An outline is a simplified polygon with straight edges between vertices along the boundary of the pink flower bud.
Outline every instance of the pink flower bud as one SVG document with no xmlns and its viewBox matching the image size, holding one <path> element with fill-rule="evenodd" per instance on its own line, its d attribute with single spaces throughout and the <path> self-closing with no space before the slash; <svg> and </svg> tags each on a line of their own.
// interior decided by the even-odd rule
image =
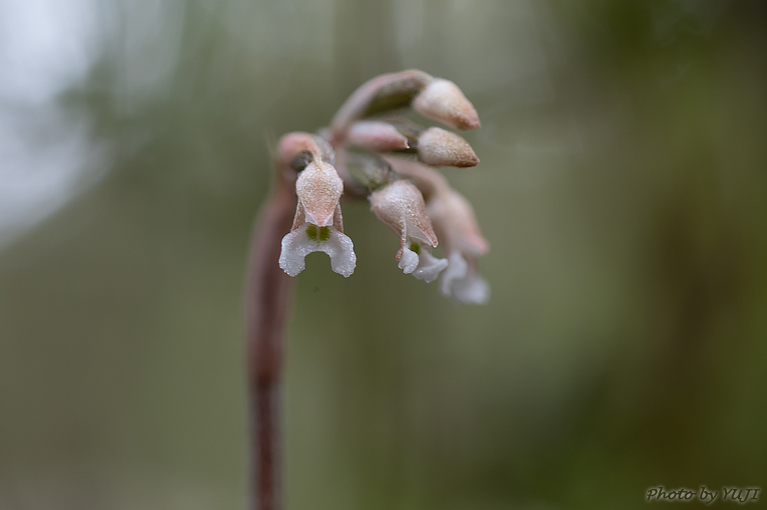
<svg viewBox="0 0 767 510">
<path fill-rule="evenodd" d="M 468 130 L 480 127 L 480 122 L 476 110 L 457 86 L 453 82 L 442 79 L 435 79 L 416 96 L 412 103 L 413 109 L 428 119 L 434 120 L 457 129 Z"/>
<path fill-rule="evenodd" d="M 419 160 L 431 166 L 443 166 L 466 167 L 476 166 L 480 161 L 470 145 L 461 136 L 437 127 L 430 127 L 419 136 L 417 150 Z"/>
<path fill-rule="evenodd" d="M 395 127 L 388 123 L 379 121 L 360 121 L 352 125 L 347 136 L 347 142 L 351 145 L 356 146 L 374 152 L 388 152 L 405 149 L 409 148 L 407 137 L 400 133 Z"/>
</svg>

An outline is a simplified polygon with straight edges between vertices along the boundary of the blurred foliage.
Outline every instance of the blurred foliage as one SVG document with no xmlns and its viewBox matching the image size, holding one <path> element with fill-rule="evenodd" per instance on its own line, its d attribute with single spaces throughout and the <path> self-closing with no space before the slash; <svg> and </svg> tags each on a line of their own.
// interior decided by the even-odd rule
<svg viewBox="0 0 767 510">
<path fill-rule="evenodd" d="M 414 67 L 456 81 L 479 110 L 484 128 L 466 135 L 483 162 L 477 169 L 444 171 L 454 185 L 471 200 L 492 248 L 481 268 L 494 290 L 488 307 L 462 307 L 440 296 L 436 287 L 401 275 L 394 260 L 398 241 L 361 203 L 344 203 L 344 218 L 358 255 L 358 269 L 348 281 L 331 272 L 325 256 L 312 255 L 299 279 L 289 338 L 286 386 L 287 508 L 358 509 L 644 508 L 647 487 L 758 486 L 767 480 L 767 206 L 767 8 L 759 0 L 410 1 L 406 2 L 198 0 L 94 2 L 103 29 L 88 77 L 58 99 L 66 111 L 88 120 L 92 146 L 108 148 L 97 175 L 68 206 L 0 253 L 0 509 L 243 508 L 246 493 L 245 422 L 241 297 L 250 226 L 269 185 L 268 140 L 288 131 L 319 129 L 354 88 L 376 74 Z"/>
</svg>

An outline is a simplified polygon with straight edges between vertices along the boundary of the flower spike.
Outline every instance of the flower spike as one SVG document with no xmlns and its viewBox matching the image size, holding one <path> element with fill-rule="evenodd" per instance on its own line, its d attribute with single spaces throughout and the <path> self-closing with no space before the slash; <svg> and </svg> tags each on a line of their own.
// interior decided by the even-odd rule
<svg viewBox="0 0 767 510">
<path fill-rule="evenodd" d="M 348 278 L 357 266 L 352 240 L 344 234 L 340 200 L 345 189 L 352 198 L 367 197 L 376 216 L 398 234 L 401 242 L 395 258 L 403 272 L 428 282 L 436 280 L 442 272 L 441 291 L 461 301 L 478 303 L 486 301 L 490 289 L 477 272 L 477 259 L 489 249 L 480 232 L 468 201 L 449 186 L 447 180 L 432 168 L 439 166 L 473 167 L 480 161 L 467 141 L 457 134 L 438 127 L 424 128 L 396 112 L 407 107 L 423 116 L 452 128 L 465 130 L 481 127 L 475 108 L 453 82 L 413 69 L 376 77 L 359 87 L 340 108 L 328 127 L 321 130 L 319 135 L 292 133 L 281 138 L 277 153 L 278 168 L 287 181 L 294 182 L 297 202 L 293 224 L 289 233 L 282 239 L 279 265 L 291 277 L 305 269 L 305 256 L 317 250 L 330 255 L 332 270 Z M 445 240 L 446 258 L 436 258 L 431 251 L 437 244 L 436 231 Z M 395 157 L 392 153 L 410 153 L 421 162 Z"/>
<path fill-rule="evenodd" d="M 296 132 L 283 136 L 271 154 L 275 169 L 274 187 L 262 210 L 254 237 L 247 291 L 248 319 L 247 338 L 250 391 L 251 423 L 251 460 L 258 476 L 252 478 L 253 508 L 270 508 L 280 501 L 279 478 L 280 453 L 276 411 L 279 407 L 283 328 L 290 302 L 290 279 L 275 268 L 277 264 L 291 278 L 305 270 L 305 256 L 318 250 L 329 255 L 332 270 L 348 278 L 356 268 L 356 257 L 351 239 L 344 234 L 340 198 L 345 190 L 349 198 L 368 198 L 372 211 L 399 236 L 400 245 L 395 258 L 402 272 L 431 283 L 442 273 L 441 291 L 465 303 L 484 303 L 489 296 L 489 287 L 477 272 L 477 258 L 488 250 L 467 200 L 453 190 L 433 166 L 470 167 L 480 162 L 470 145 L 456 134 L 434 127 L 426 129 L 398 112 L 404 108 L 455 129 L 467 130 L 481 127 L 477 112 L 455 83 L 412 69 L 375 77 L 362 85 L 343 103 L 327 127 L 315 134 Z M 445 239 L 447 259 L 436 258 L 430 251 L 438 244 L 436 232 Z M 394 157 L 392 153 L 412 155 L 410 160 Z"/>
</svg>

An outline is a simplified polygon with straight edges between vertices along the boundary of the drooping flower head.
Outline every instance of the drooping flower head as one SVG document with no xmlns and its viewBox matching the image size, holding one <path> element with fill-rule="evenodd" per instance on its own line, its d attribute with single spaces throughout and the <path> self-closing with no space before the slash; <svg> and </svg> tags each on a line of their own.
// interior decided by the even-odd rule
<svg viewBox="0 0 767 510">
<path fill-rule="evenodd" d="M 488 251 L 488 245 L 478 228 L 471 205 L 432 166 L 472 167 L 480 162 L 470 144 L 459 135 L 436 126 L 424 127 L 397 112 L 407 107 L 424 117 L 455 129 L 466 130 L 481 127 L 476 110 L 455 83 L 417 70 L 408 70 L 376 77 L 359 87 L 340 108 L 328 127 L 317 135 L 294 133 L 281 138 L 278 154 L 282 169 L 292 170 L 297 200 L 296 213 L 291 231 L 283 238 L 279 266 L 293 277 L 304 269 L 306 254 L 321 250 L 330 256 L 332 270 L 346 276 L 351 275 L 357 265 L 352 242 L 344 233 L 339 201 L 344 190 L 353 197 L 368 197 L 373 213 L 399 235 L 400 245 L 395 258 L 404 273 L 431 283 L 442 273 L 441 291 L 465 303 L 481 303 L 487 300 L 490 288 L 478 274 L 478 258 Z M 436 258 L 430 251 L 438 245 L 436 233 L 444 242 L 446 259 Z M 339 157 L 337 167 L 335 161 L 336 151 Z"/>
<path fill-rule="evenodd" d="M 397 180 L 373 192 L 370 196 L 371 209 L 379 219 L 395 231 L 400 236 L 400 247 L 395 257 L 404 273 L 429 282 L 433 281 L 448 264 L 448 260 L 435 258 L 429 250 L 439 244 L 430 220 L 426 214 L 425 205 L 421 192 L 411 182 L 404 180 Z"/>
</svg>

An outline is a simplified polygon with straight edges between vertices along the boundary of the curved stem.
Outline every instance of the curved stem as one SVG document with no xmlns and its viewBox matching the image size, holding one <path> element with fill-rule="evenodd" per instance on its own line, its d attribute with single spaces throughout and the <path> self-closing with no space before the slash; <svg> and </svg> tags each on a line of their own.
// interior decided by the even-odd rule
<svg viewBox="0 0 767 510">
<path fill-rule="evenodd" d="M 363 117 L 376 102 L 383 103 L 378 107 L 383 110 L 409 105 L 412 98 L 434 79 L 428 73 L 413 69 L 399 72 L 380 75 L 363 84 L 352 94 L 340 108 L 331 121 L 328 132 L 328 138 L 331 145 L 335 148 L 339 147 L 344 141 L 347 132 L 353 123 Z"/>
<path fill-rule="evenodd" d="M 277 184 L 259 216 L 252 242 L 246 293 L 248 390 L 249 394 L 251 483 L 251 509 L 256 510 L 279 510 L 281 506 L 280 487 L 281 441 L 279 431 L 281 399 L 281 383 L 284 327 L 292 295 L 292 279 L 279 268 L 278 262 L 282 238 L 290 229 L 296 206 L 296 194 L 290 182 L 278 171 Z"/>
</svg>

